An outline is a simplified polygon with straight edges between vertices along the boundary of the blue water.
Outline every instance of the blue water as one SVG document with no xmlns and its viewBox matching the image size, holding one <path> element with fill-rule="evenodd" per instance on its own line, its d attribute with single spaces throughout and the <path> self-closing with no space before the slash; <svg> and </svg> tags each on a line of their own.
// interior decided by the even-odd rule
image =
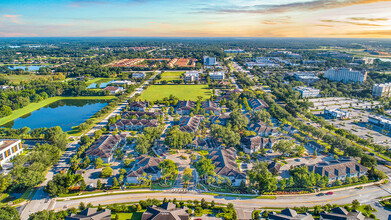
<svg viewBox="0 0 391 220">
<path fill-rule="evenodd" d="M 114 82 L 116 80 L 113 80 L 105 83 L 101 83 L 99 84 L 99 88 L 105 88 L 110 84 Z M 97 88 L 98 84 L 96 83 L 92 83 L 92 84 L 87 87 L 87 88 L 92 89 L 93 89 Z"/>
<path fill-rule="evenodd" d="M 14 70 L 19 69 L 23 69 L 24 71 L 27 67 L 28 69 L 28 71 L 37 71 L 42 67 L 46 67 L 42 65 L 38 66 L 32 65 L 30 66 L 10 66 L 9 69 Z"/>
<path fill-rule="evenodd" d="M 101 109 L 109 103 L 105 100 L 61 100 L 50 104 L 29 114 L 28 114 L 17 119 L 12 122 L 5 124 L 4 127 L 11 127 L 16 129 L 26 127 L 28 127 L 32 129 L 45 127 L 50 128 L 48 127 L 60 126 L 63 131 L 67 131 L 72 130 L 72 127 L 77 126 L 84 122 Z"/>
</svg>

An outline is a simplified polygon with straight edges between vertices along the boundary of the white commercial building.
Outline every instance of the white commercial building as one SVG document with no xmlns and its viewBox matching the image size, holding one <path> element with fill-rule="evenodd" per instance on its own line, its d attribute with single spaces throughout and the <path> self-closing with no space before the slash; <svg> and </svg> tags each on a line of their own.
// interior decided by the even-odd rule
<svg viewBox="0 0 391 220">
<path fill-rule="evenodd" d="M 376 97 L 390 97 L 391 93 L 391 83 L 386 83 L 382 84 L 374 84 L 373 89 L 372 95 Z"/>
<path fill-rule="evenodd" d="M 304 82 L 306 84 L 311 84 L 319 80 L 319 77 L 314 74 L 315 73 L 307 72 L 296 72 L 295 71 L 294 76 L 296 80 Z"/>
<path fill-rule="evenodd" d="M 369 115 L 368 120 L 368 122 L 381 127 L 384 129 L 389 130 L 391 130 L 391 119 L 387 117 L 383 116 L 373 115 Z"/>
<path fill-rule="evenodd" d="M 330 69 L 325 72 L 324 77 L 332 81 L 341 81 L 345 83 L 348 82 L 358 82 L 360 83 L 365 81 L 367 77 L 367 73 L 366 71 L 362 72 L 358 71 L 354 71 L 350 68 L 342 68 L 338 69 Z"/>
<path fill-rule="evenodd" d="M 324 111 L 324 114 L 330 116 L 334 118 L 343 119 L 349 119 L 350 117 L 350 112 L 345 111 L 340 109 L 330 109 L 326 108 Z"/>
<path fill-rule="evenodd" d="M 223 80 L 225 79 L 224 72 L 225 71 L 221 71 L 219 72 L 211 72 L 209 75 L 210 79 L 213 80 Z"/>
<path fill-rule="evenodd" d="M 295 87 L 294 90 L 299 91 L 301 93 L 301 97 L 303 98 L 314 97 L 318 97 L 320 92 L 320 90 L 319 89 L 311 88 L 313 87 L 309 87 L 297 86 L 299 87 Z"/>
<path fill-rule="evenodd" d="M 184 75 L 184 80 L 185 82 L 189 82 L 198 81 L 199 79 L 199 72 L 197 71 L 187 71 Z"/>
<path fill-rule="evenodd" d="M 145 78 L 146 74 L 144 73 L 140 73 L 142 72 L 138 73 L 134 73 L 132 74 L 132 78 Z"/>
<path fill-rule="evenodd" d="M 217 64 L 216 59 L 216 57 L 203 56 L 205 57 L 203 59 L 204 65 L 210 66 L 215 65 Z"/>
<path fill-rule="evenodd" d="M 1 165 L 2 165 L 7 162 L 8 162 L 23 152 L 23 148 L 21 142 L 21 140 L 13 139 L 4 139 L 0 140 L 0 161 Z"/>
</svg>

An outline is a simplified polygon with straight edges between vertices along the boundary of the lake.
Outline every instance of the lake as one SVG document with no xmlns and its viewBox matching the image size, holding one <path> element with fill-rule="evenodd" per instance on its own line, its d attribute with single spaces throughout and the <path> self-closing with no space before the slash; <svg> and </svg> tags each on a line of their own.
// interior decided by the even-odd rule
<svg viewBox="0 0 391 220">
<path fill-rule="evenodd" d="M 72 127 L 76 126 L 84 122 L 101 109 L 107 105 L 109 101 L 105 100 L 61 100 L 52 103 L 42 108 L 32 112 L 15 120 L 4 125 L 3 126 L 17 129 L 25 127 L 28 127 L 32 129 L 45 127 L 50 128 L 48 127 L 60 126 L 63 131 L 68 131 L 72 130 Z"/>
<path fill-rule="evenodd" d="M 44 65 L 33 65 L 29 66 L 9 66 L 9 69 L 13 70 L 20 69 L 26 70 L 24 69 L 28 68 L 28 71 L 37 71 L 42 67 L 47 67 Z"/>
<path fill-rule="evenodd" d="M 105 88 L 110 84 L 116 81 L 114 80 L 110 80 L 112 81 L 104 82 L 107 80 L 101 80 L 96 83 L 93 83 L 86 88 L 92 89 L 99 88 Z"/>
</svg>

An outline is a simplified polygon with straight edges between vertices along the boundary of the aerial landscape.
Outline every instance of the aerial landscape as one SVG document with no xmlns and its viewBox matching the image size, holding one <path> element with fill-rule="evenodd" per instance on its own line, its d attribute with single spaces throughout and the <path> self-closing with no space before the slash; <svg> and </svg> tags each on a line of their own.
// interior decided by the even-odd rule
<svg viewBox="0 0 391 220">
<path fill-rule="evenodd" d="M 215 1 L 139 0 L 17 0 L 0 1 L 0 220 L 247 220 L 256 219 L 285 220 L 344 220 L 391 219 L 391 69 L 391 0 L 219 0 Z"/>
</svg>

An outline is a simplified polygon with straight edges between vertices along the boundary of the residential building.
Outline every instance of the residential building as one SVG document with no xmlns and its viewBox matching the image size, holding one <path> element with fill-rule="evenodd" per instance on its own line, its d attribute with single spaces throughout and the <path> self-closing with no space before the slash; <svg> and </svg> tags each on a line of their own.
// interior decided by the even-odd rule
<svg viewBox="0 0 391 220">
<path fill-rule="evenodd" d="M 325 108 L 324 110 L 324 114 L 331 117 L 341 119 L 349 119 L 350 117 L 350 112 L 339 109 L 333 109 Z"/>
<path fill-rule="evenodd" d="M 204 65 L 208 66 L 212 66 L 217 64 L 216 59 L 216 57 L 213 57 L 205 56 L 204 55 L 203 60 Z"/>
<path fill-rule="evenodd" d="M 295 90 L 299 92 L 300 92 L 302 98 L 317 97 L 319 96 L 320 91 L 321 90 L 310 87 L 296 86 L 298 87 L 292 88 Z"/>
<path fill-rule="evenodd" d="M 213 124 L 215 124 L 226 125 L 227 121 L 230 117 L 230 113 L 226 113 L 228 112 L 217 115 L 214 115 L 209 117 L 209 121 Z"/>
<path fill-rule="evenodd" d="M 240 145 L 245 153 L 250 154 L 251 154 L 260 150 L 260 149 L 267 148 L 273 148 L 271 147 L 275 144 L 275 140 L 274 139 L 257 136 L 251 136 L 249 137 L 244 137 L 241 139 L 241 143 Z"/>
<path fill-rule="evenodd" d="M 147 77 L 146 76 L 146 74 L 141 72 L 137 73 L 133 73 L 132 75 L 132 78 L 138 79 L 143 78 Z"/>
<path fill-rule="evenodd" d="M 391 95 L 391 83 L 385 83 L 381 84 L 374 84 L 373 87 L 372 95 L 375 97 L 390 97 Z"/>
<path fill-rule="evenodd" d="M 367 77 L 367 73 L 366 71 L 360 72 L 362 71 L 354 71 L 350 68 L 345 68 L 333 69 L 333 68 L 326 71 L 325 72 L 324 77 L 332 81 L 341 81 L 345 83 L 350 82 L 357 83 L 361 83 L 365 81 Z"/>
<path fill-rule="evenodd" d="M 277 136 L 279 132 L 278 131 L 277 129 L 267 126 L 264 122 L 260 121 L 262 122 L 254 123 L 249 124 L 248 129 L 248 130 L 253 131 L 259 136 L 263 137 L 272 136 Z"/>
<path fill-rule="evenodd" d="M 84 210 L 79 214 L 77 214 L 71 213 L 69 216 L 65 217 L 65 220 L 111 220 L 111 210 L 109 209 L 105 209 L 99 212 L 97 208 L 88 208 Z"/>
<path fill-rule="evenodd" d="M 391 130 L 391 119 L 387 117 L 378 115 L 369 115 L 368 118 L 368 122 L 375 125 L 380 127 L 386 130 Z"/>
<path fill-rule="evenodd" d="M 269 108 L 268 104 L 263 100 L 261 99 L 250 99 L 249 98 L 248 103 L 252 109 L 254 111 L 258 111 L 260 110 Z"/>
<path fill-rule="evenodd" d="M 225 78 L 224 71 L 220 71 L 216 72 L 213 72 L 209 73 L 209 76 L 211 80 L 224 80 Z"/>
<path fill-rule="evenodd" d="M 311 141 L 307 142 L 306 146 L 311 148 L 317 151 L 317 152 L 324 151 L 325 149 L 325 147 L 324 146 L 320 144 L 315 141 Z"/>
<path fill-rule="evenodd" d="M 335 181 L 338 180 L 343 181 L 348 177 L 360 177 L 366 174 L 368 170 L 366 167 L 350 159 L 339 159 L 341 160 L 336 160 L 320 162 L 320 163 L 312 165 L 308 165 L 308 171 L 313 172 L 322 176 L 327 176 L 329 180 L 330 183 Z"/>
<path fill-rule="evenodd" d="M 292 75 L 294 76 L 296 80 L 301 81 L 308 85 L 309 84 L 311 84 L 317 82 L 319 79 L 320 78 L 313 73 L 307 72 L 296 72 Z"/>
<path fill-rule="evenodd" d="M 274 162 L 272 162 L 268 165 L 268 169 L 272 174 L 277 175 L 279 174 L 281 166 L 282 165 L 278 162 L 272 161 Z"/>
<path fill-rule="evenodd" d="M 108 92 L 112 95 L 114 95 L 124 90 L 123 89 L 122 87 L 108 86 L 102 90 L 105 91 L 110 91 Z"/>
<path fill-rule="evenodd" d="M 200 78 L 199 75 L 200 74 L 199 71 L 187 71 L 184 75 L 184 81 L 186 82 L 190 82 L 199 81 Z"/>
<path fill-rule="evenodd" d="M 159 207 L 154 205 L 147 208 L 146 212 L 143 213 L 141 220 L 186 220 L 190 219 L 188 214 L 187 212 L 188 208 L 186 206 L 182 208 L 177 208 L 175 204 L 173 203 L 164 203 Z"/>
<path fill-rule="evenodd" d="M 124 112 L 121 117 L 123 118 L 132 119 L 147 118 L 151 119 L 155 119 L 159 116 L 164 114 L 160 111 L 154 112 L 134 111 L 126 111 L 128 112 Z"/>
<path fill-rule="evenodd" d="M 133 131 L 142 131 L 144 128 L 149 127 L 158 127 L 158 120 L 156 119 L 150 119 L 152 120 L 144 119 L 120 119 L 119 121 L 113 124 L 109 125 L 109 130 L 112 131 L 116 130 L 116 129 L 120 130 Z"/>
<path fill-rule="evenodd" d="M 240 185 L 242 181 L 246 182 L 246 174 L 240 171 L 238 167 L 238 165 L 236 161 L 236 151 L 232 146 L 231 148 L 212 151 L 208 156 L 208 157 L 212 162 L 215 166 L 215 173 L 220 176 L 229 178 L 232 184 L 232 186 L 240 186 Z"/>
<path fill-rule="evenodd" d="M 220 111 L 218 107 L 218 104 L 216 102 L 210 101 L 206 101 L 201 103 L 202 105 L 202 109 L 204 109 L 206 113 L 210 114 L 212 112 L 216 115 L 217 115 L 221 112 Z"/>
<path fill-rule="evenodd" d="M 179 129 L 184 132 L 195 133 L 197 133 L 200 123 L 200 117 L 195 116 L 193 117 L 181 117 L 179 124 Z"/>
<path fill-rule="evenodd" d="M 320 213 L 320 220 L 367 220 L 371 219 L 364 216 L 362 212 L 355 210 L 348 212 L 345 208 L 341 207 L 338 207 L 333 209 L 329 212 L 324 211 Z"/>
<path fill-rule="evenodd" d="M 127 173 L 127 175 L 126 179 L 127 183 L 139 183 L 139 178 L 142 177 L 145 172 L 146 176 L 147 179 L 150 175 L 151 176 L 151 180 L 154 181 L 158 180 L 161 176 L 161 170 L 158 166 L 163 160 L 162 158 L 152 157 L 143 155 L 138 157 L 135 160 L 135 164 L 131 170 Z"/>
<path fill-rule="evenodd" d="M 0 139 L 0 164 L 2 165 L 10 161 L 23 152 L 23 149 L 22 144 L 20 139 Z"/>
<path fill-rule="evenodd" d="M 135 101 L 137 102 L 133 102 L 129 104 L 129 109 L 135 111 L 145 111 L 149 104 L 147 101 Z"/>
<path fill-rule="evenodd" d="M 314 220 L 313 216 L 307 212 L 303 214 L 298 214 L 295 210 L 288 208 L 283 210 L 282 209 L 281 213 L 271 212 L 268 213 L 268 219 L 271 220 Z"/>
<path fill-rule="evenodd" d="M 291 125 L 287 124 L 286 123 L 283 127 L 283 130 L 287 132 L 289 136 L 290 134 L 291 136 L 299 132 L 300 131 Z"/>
<path fill-rule="evenodd" d="M 195 102 L 193 101 L 179 101 L 178 104 L 178 108 L 177 106 L 176 112 L 181 115 L 189 115 L 191 112 L 193 108 L 194 110 L 195 106 Z"/>
<path fill-rule="evenodd" d="M 95 160 L 99 157 L 106 163 L 110 163 L 113 159 L 114 152 L 116 148 L 122 147 L 125 142 L 126 135 L 113 135 L 109 134 L 107 135 L 103 135 L 91 146 L 89 148 L 86 152 L 86 154 L 91 160 Z"/>
</svg>

